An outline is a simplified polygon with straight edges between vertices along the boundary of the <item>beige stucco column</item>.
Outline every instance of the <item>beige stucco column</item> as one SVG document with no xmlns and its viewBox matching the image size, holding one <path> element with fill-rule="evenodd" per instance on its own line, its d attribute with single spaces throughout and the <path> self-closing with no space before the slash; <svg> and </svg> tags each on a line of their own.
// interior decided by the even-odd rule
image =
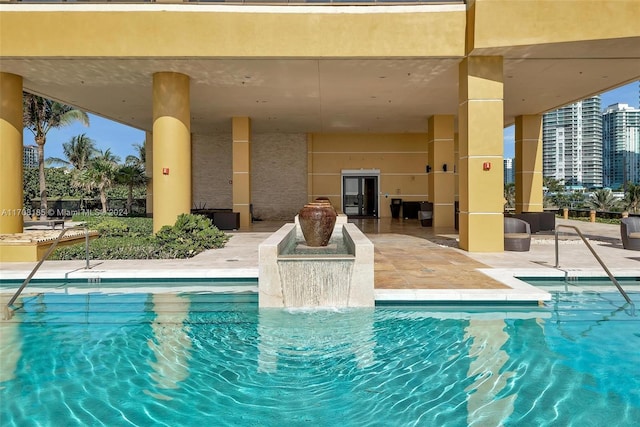
<svg viewBox="0 0 640 427">
<path fill-rule="evenodd" d="M 459 227 L 458 222 L 459 220 L 457 216 L 456 209 L 456 201 L 458 204 L 458 211 L 459 209 L 459 171 L 460 167 L 459 138 L 459 133 L 455 131 L 454 136 L 454 224 L 456 229 L 460 228 Z"/>
<path fill-rule="evenodd" d="M 234 117 L 232 120 L 232 131 L 233 147 L 232 151 L 233 161 L 233 189 L 232 193 L 233 201 L 233 212 L 240 212 L 240 227 L 245 229 L 249 227 L 251 222 L 250 212 L 251 194 L 251 170 L 250 166 L 251 158 L 250 142 L 251 136 L 250 117 Z"/>
<path fill-rule="evenodd" d="M 153 166 L 152 170 L 153 182 L 153 229 L 156 233 L 163 225 L 173 225 L 180 214 L 189 213 L 191 208 L 191 145 L 190 122 L 190 80 L 187 75 L 171 72 L 161 72 L 153 74 Z"/>
<path fill-rule="evenodd" d="M 460 247 L 465 250 L 473 252 L 495 252 L 504 250 L 503 213 L 504 204 L 503 191 L 503 61 L 501 57 L 468 57 L 461 62 L 459 68 L 459 119 L 458 123 L 460 159 L 459 172 L 460 207 L 459 227 Z"/>
<path fill-rule="evenodd" d="M 147 180 L 146 189 L 146 213 L 147 217 L 153 217 L 153 134 L 150 132 L 145 132 L 145 143 L 144 147 L 145 151 L 145 172 Z"/>
<path fill-rule="evenodd" d="M 23 231 L 23 202 L 23 116 L 22 112 L 23 108 L 22 98 L 23 80 L 21 76 L 0 72 L 0 204 L 0 234 L 19 233 Z"/>
<path fill-rule="evenodd" d="M 542 115 L 516 116 L 515 127 L 515 204 L 516 213 L 529 212 L 543 212 L 543 193 L 542 152 L 543 148 L 542 135 Z"/>
<path fill-rule="evenodd" d="M 428 122 L 428 163 L 431 167 L 431 178 L 428 185 L 430 201 L 434 204 L 433 221 L 433 227 L 454 227 L 454 195 L 455 191 L 454 166 L 454 115 L 439 115 L 429 117 Z"/>
</svg>

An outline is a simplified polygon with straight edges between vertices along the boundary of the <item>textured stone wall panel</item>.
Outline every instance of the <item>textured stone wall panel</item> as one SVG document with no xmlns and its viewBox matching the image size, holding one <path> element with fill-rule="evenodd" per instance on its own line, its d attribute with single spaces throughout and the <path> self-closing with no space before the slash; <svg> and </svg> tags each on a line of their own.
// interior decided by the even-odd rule
<svg viewBox="0 0 640 427">
<path fill-rule="evenodd" d="M 194 135 L 192 141 L 192 201 L 195 208 L 220 209 L 231 209 L 233 205 L 232 196 L 232 186 L 231 182 L 232 176 L 232 139 L 231 134 L 218 134 L 214 135 Z"/>
<path fill-rule="evenodd" d="M 264 220 L 288 220 L 293 221 L 294 217 L 307 201 L 307 143 L 305 134 L 260 134 L 252 136 L 251 155 L 252 160 L 251 187 L 254 216 Z"/>
</svg>

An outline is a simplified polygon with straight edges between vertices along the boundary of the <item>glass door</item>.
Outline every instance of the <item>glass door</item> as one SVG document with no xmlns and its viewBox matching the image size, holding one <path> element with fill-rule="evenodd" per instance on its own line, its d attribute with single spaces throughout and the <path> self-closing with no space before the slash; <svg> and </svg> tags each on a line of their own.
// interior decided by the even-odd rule
<svg viewBox="0 0 640 427">
<path fill-rule="evenodd" d="M 377 207 L 378 203 L 377 196 L 377 176 L 343 176 L 343 212 L 350 217 L 370 217 L 377 218 Z"/>
</svg>

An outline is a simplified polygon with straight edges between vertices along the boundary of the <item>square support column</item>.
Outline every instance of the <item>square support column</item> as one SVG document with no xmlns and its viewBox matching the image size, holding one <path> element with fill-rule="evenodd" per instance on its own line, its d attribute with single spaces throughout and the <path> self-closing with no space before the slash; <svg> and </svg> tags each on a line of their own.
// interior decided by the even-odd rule
<svg viewBox="0 0 640 427">
<path fill-rule="evenodd" d="M 543 212 L 543 175 L 542 171 L 543 165 L 542 119 L 542 115 L 527 115 L 516 117 L 515 126 L 515 203 L 516 213 L 529 212 Z"/>
<path fill-rule="evenodd" d="M 189 214 L 191 209 L 191 144 L 190 121 L 190 78 L 183 74 L 171 72 L 161 72 L 153 74 L 153 168 L 152 172 L 153 180 L 153 229 L 155 234 L 163 225 L 173 225 L 180 214 Z"/>
<path fill-rule="evenodd" d="M 251 222 L 250 210 L 251 196 L 251 151 L 250 142 L 251 136 L 250 117 L 234 117 L 232 120 L 232 132 L 233 146 L 232 150 L 233 162 L 233 188 L 232 192 L 233 204 L 233 212 L 240 212 L 240 227 L 245 229 L 249 227 Z"/>
<path fill-rule="evenodd" d="M 500 252 L 504 250 L 503 211 L 504 207 L 503 182 L 503 57 L 468 57 L 461 62 L 459 68 L 459 138 L 460 160 L 459 171 L 460 209 L 459 222 L 460 248 L 472 252 Z"/>
<path fill-rule="evenodd" d="M 0 234 L 20 233 L 23 231 L 23 115 L 23 77 L 13 74 L 0 72 L 0 149 L 1 153 L 0 158 Z"/>
<path fill-rule="evenodd" d="M 428 185 L 430 201 L 434 204 L 433 221 L 433 227 L 454 227 L 454 195 L 455 191 L 454 166 L 454 115 L 438 115 L 429 117 L 428 122 L 428 163 L 431 167 L 431 178 Z"/>
</svg>

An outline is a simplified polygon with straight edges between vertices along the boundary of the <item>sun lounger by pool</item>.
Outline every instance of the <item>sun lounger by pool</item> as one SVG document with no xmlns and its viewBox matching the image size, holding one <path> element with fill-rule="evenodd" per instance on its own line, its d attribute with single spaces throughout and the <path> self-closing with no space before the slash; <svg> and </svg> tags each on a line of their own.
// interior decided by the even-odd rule
<svg viewBox="0 0 640 427">
<path fill-rule="evenodd" d="M 50 227 L 52 229 L 56 229 L 56 225 L 61 225 L 61 229 L 64 229 L 64 220 L 60 219 L 49 219 L 45 220 L 25 220 L 23 223 L 23 227 L 46 226 Z"/>
</svg>

